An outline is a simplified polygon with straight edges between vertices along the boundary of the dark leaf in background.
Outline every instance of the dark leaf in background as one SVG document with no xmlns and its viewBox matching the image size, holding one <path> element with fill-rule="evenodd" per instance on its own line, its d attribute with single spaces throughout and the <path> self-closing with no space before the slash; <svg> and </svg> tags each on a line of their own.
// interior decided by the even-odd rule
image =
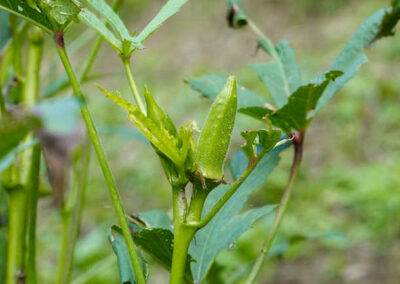
<svg viewBox="0 0 400 284">
<path fill-rule="evenodd" d="M 203 96 L 208 98 L 212 100 L 219 94 L 225 85 L 227 81 L 228 77 L 220 75 L 208 74 L 201 77 L 191 78 L 187 81 L 192 89 L 198 92 Z M 238 106 L 239 111 L 243 108 L 251 107 L 256 106 L 264 106 L 266 100 L 257 94 L 238 84 L 237 86 Z"/>
<path fill-rule="evenodd" d="M 171 270 L 173 249 L 173 240 L 174 236 L 172 230 L 172 224 L 167 214 L 162 211 L 157 210 L 141 213 L 137 217 L 133 216 L 134 221 L 138 221 L 131 224 L 133 232 L 132 234 L 136 244 L 169 271 Z M 188 254 L 185 277 L 189 282 L 193 279 L 191 274 L 190 263 L 195 260 Z"/>
<path fill-rule="evenodd" d="M 318 83 L 310 83 L 304 86 L 299 87 L 290 97 L 288 103 L 272 114 L 269 117 L 273 124 L 279 127 L 288 134 L 293 130 L 301 131 L 305 130 L 314 115 L 312 111 L 314 110 L 319 99 L 330 82 L 335 80 L 335 79 L 343 74 L 341 71 L 331 71 L 325 74 L 325 79 Z"/>
<path fill-rule="evenodd" d="M 1 10 L 0 11 L 0 56 L 0 63 L 1 61 L 1 57 L 3 49 L 9 41 L 11 38 L 11 28 L 9 25 L 8 18 L 9 20 L 9 13 L 5 11 Z"/>
<path fill-rule="evenodd" d="M 110 230 L 108 237 L 109 240 L 117 257 L 118 266 L 120 278 L 120 283 L 125 284 L 136 284 L 137 282 L 136 276 L 134 270 L 132 269 L 132 265 L 127 247 L 123 237 L 121 229 L 117 225 L 113 225 Z M 144 273 L 146 279 L 148 275 L 148 268 L 147 264 L 142 257 L 138 251 L 140 264 Z"/>
<path fill-rule="evenodd" d="M 9 152 L 13 149 L 18 146 L 18 145 L 30 131 L 40 128 L 41 122 L 39 118 L 32 116 L 11 116 L 9 117 L 1 118 L 0 123 L 0 160 Z"/>
<path fill-rule="evenodd" d="M 377 34 L 371 43 L 384 37 L 393 36 L 394 34 L 394 29 L 400 19 L 400 0 L 393 0 L 391 10 L 386 12 L 386 13 L 379 28 L 379 30 Z"/>
<path fill-rule="evenodd" d="M 53 28 L 50 22 L 46 16 L 35 9 L 31 8 L 25 1 L 17 0 L 0 0 L 0 8 L 18 16 L 43 29 L 50 34 L 52 32 Z"/>
</svg>

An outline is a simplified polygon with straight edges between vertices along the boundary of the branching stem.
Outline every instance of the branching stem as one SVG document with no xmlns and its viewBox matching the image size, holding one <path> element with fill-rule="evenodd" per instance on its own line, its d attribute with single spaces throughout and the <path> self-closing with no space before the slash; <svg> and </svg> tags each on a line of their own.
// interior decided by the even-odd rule
<svg viewBox="0 0 400 284">
<path fill-rule="evenodd" d="M 84 96 L 81 90 L 80 84 L 71 65 L 68 55 L 64 47 L 56 44 L 56 47 L 60 58 L 71 83 L 75 96 L 81 99 L 81 113 L 87 127 L 89 135 L 93 145 L 110 193 L 112 200 L 123 234 L 133 266 L 139 284 L 144 284 L 145 280 L 139 260 L 126 218 L 125 219 L 125 214 L 117 188 L 106 158 L 94 123 L 85 101 Z"/>
<path fill-rule="evenodd" d="M 303 149 L 304 133 L 297 132 L 293 134 L 294 156 L 292 166 L 287 185 L 281 200 L 280 205 L 276 214 L 271 228 L 264 243 L 261 251 L 255 262 L 249 275 L 247 279 L 246 284 L 252 284 L 256 279 L 261 269 L 263 262 L 269 251 L 280 224 L 287 208 L 288 202 L 291 196 L 294 181 L 301 163 L 303 154 Z"/>
</svg>

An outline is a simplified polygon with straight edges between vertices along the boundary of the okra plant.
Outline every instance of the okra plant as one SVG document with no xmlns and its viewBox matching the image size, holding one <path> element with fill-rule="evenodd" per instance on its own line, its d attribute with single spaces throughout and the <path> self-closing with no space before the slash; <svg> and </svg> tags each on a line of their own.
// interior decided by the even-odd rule
<svg viewBox="0 0 400 284">
<path fill-rule="evenodd" d="M 379 11 L 366 21 L 328 71 L 308 82 L 303 82 L 296 64 L 294 52 L 286 41 L 274 46 L 249 18 L 239 0 L 228 0 L 228 20 L 230 27 L 239 28 L 248 24 L 259 37 L 259 46 L 273 58 L 272 62 L 252 65 L 268 88 L 274 101 L 274 106 L 253 92 L 237 85 L 235 76 L 207 75 L 189 80 L 191 87 L 214 100 L 200 132 L 195 121 L 178 127 L 162 109 L 148 87 L 136 86 L 131 66 L 131 55 L 145 49 L 145 40 L 185 4 L 188 0 L 169 0 L 139 34 L 130 32 L 117 13 L 122 0 L 115 0 L 111 5 L 104 0 L 0 0 L 1 17 L 0 120 L 0 171 L 1 175 L 0 208 L 7 213 L 6 231 L 1 230 L 1 258 L 0 283 L 40 283 L 36 262 L 36 239 L 37 205 L 40 197 L 51 193 L 41 188 L 43 175 L 48 176 L 55 204 L 62 217 L 62 235 L 57 268 L 54 283 L 70 283 L 73 264 L 73 254 L 80 227 L 91 143 L 105 179 L 119 224 L 110 228 L 108 238 L 117 258 L 121 283 L 146 283 L 149 273 L 146 260 L 149 256 L 170 271 L 170 283 L 204 283 L 218 253 L 236 240 L 258 219 L 276 210 L 275 221 L 270 229 L 261 253 L 250 271 L 247 283 L 253 283 L 270 248 L 289 201 L 294 180 L 302 159 L 303 143 L 307 128 L 316 113 L 355 73 L 361 64 L 366 61 L 364 50 L 380 38 L 391 35 L 400 15 L 400 1 L 394 1 L 392 7 Z M 172 216 L 158 210 L 127 215 L 125 211 L 94 122 L 87 106 L 83 84 L 94 79 L 98 81 L 105 74 L 89 75 L 103 41 L 107 42 L 119 56 L 134 103 L 118 92 L 112 92 L 97 84 L 102 93 L 127 113 L 128 118 L 148 141 L 158 157 L 170 186 Z M 294 144 L 294 160 L 287 187 L 280 204 L 263 206 L 240 213 L 250 194 L 264 183 L 279 161 L 280 152 Z M 78 75 L 70 60 L 65 34 L 76 27 L 80 22 L 96 32 L 97 36 L 85 63 Z M 52 41 L 66 75 L 52 82 L 42 92 L 40 72 L 45 41 Z M 237 112 L 245 114 L 265 122 L 265 128 L 248 130 L 241 133 L 244 143 L 231 157 L 227 157 Z M 75 115 L 80 110 L 88 135 L 81 135 L 77 129 Z M 67 89 L 72 89 L 72 96 L 54 98 Z M 47 171 L 46 175 L 41 168 L 43 162 Z"/>
</svg>

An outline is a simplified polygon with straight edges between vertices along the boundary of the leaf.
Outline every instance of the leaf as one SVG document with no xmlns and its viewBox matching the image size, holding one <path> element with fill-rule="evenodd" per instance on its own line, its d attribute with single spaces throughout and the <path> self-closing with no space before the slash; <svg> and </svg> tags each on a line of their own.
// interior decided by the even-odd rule
<svg viewBox="0 0 400 284">
<path fill-rule="evenodd" d="M 118 36 L 121 41 L 130 39 L 131 37 L 129 32 L 122 20 L 120 18 L 108 4 L 103 0 L 85 0 L 90 6 L 106 19 L 107 22 L 113 29 Z"/>
<path fill-rule="evenodd" d="M 122 235 L 122 231 L 117 225 L 113 225 L 110 230 L 108 237 L 109 240 L 117 257 L 120 278 L 120 282 L 124 284 L 136 284 L 137 280 L 135 274 L 126 244 Z M 138 253 L 140 264 L 146 278 L 147 278 L 148 272 L 147 264 Z"/>
<path fill-rule="evenodd" d="M 277 108 L 280 108 L 287 103 L 288 97 L 302 84 L 300 72 L 297 66 L 295 54 L 294 50 L 289 45 L 288 41 L 282 41 L 273 49 L 275 49 L 272 53 L 274 56 L 274 61 L 265 63 L 254 64 L 250 65 L 258 74 L 263 83 L 266 85 L 269 90 Z"/>
<path fill-rule="evenodd" d="M 37 117 L 31 116 L 17 117 L 13 116 L 0 119 L 0 137 L 3 137 L 0 141 L 0 160 L 6 155 L 20 143 L 30 131 L 37 129 L 41 126 L 41 122 Z"/>
<path fill-rule="evenodd" d="M 247 115 L 256 119 L 263 120 L 261 121 L 265 122 L 265 117 L 273 112 L 274 111 L 270 109 L 265 107 L 254 106 L 256 107 L 250 107 L 239 109 L 239 112 L 243 114 Z"/>
<path fill-rule="evenodd" d="M 131 104 L 119 96 L 117 96 L 99 86 L 99 87 L 107 97 L 123 108 L 128 112 L 128 117 L 136 126 L 141 132 L 154 146 L 158 150 L 162 153 L 167 157 L 179 167 L 182 167 L 185 161 L 182 158 L 178 150 L 178 140 L 174 137 L 170 135 L 168 131 L 164 128 L 162 128 L 153 122 L 153 120 L 147 117 L 141 112 L 137 106 Z"/>
<path fill-rule="evenodd" d="M 393 36 L 394 34 L 394 29 L 400 19 L 400 0 L 393 0 L 392 3 L 390 11 L 386 12 L 381 24 L 378 32 L 374 39 L 371 41 L 373 42 L 384 37 Z"/>
<path fill-rule="evenodd" d="M 13 164 L 16 158 L 18 153 L 19 153 L 36 145 L 37 145 L 38 141 L 37 139 L 32 139 L 27 142 L 22 144 L 21 143 L 17 145 L 2 158 L 0 158 L 0 177 L 2 172 L 3 171 Z"/>
<path fill-rule="evenodd" d="M 388 9 L 382 9 L 374 14 L 366 20 L 353 36 L 352 38 L 345 47 L 336 59 L 328 71 L 337 70 L 342 71 L 344 74 L 334 82 L 328 86 L 321 96 L 315 111 L 319 111 L 329 100 L 329 99 L 343 87 L 345 83 L 353 77 L 363 63 L 367 62 L 367 59 L 363 49 L 369 46 L 371 42 L 377 34 L 378 32 L 384 16 Z"/>
<path fill-rule="evenodd" d="M 206 276 L 216 256 L 222 249 L 226 248 L 242 234 L 249 229 L 253 222 L 262 216 L 271 212 L 276 206 L 270 205 L 249 210 L 244 213 L 239 214 L 251 193 L 257 189 L 266 182 L 268 176 L 279 162 L 279 155 L 282 150 L 286 148 L 288 143 L 273 150 L 262 158 L 260 162 L 252 173 L 239 189 L 210 222 L 195 235 L 195 240 L 190 244 L 189 252 L 196 261 L 192 263 L 192 271 L 194 279 L 197 283 L 202 283 Z M 234 156 L 230 164 L 232 173 L 235 178 L 238 178 L 246 168 L 247 160 L 245 155 L 242 151 L 238 151 Z M 215 189 L 209 194 L 204 207 L 202 215 L 204 216 L 223 195 L 230 186 L 223 185 Z"/>
<path fill-rule="evenodd" d="M 53 134 L 69 134 L 75 131 L 77 127 L 80 116 L 80 107 L 81 103 L 80 100 L 75 97 L 65 97 L 56 99 L 45 100 L 35 105 L 34 110 L 42 119 L 44 128 L 49 132 Z"/>
<path fill-rule="evenodd" d="M 226 84 L 228 77 L 220 75 L 211 74 L 207 74 L 197 78 L 191 78 L 187 81 L 192 89 L 198 92 L 203 96 L 208 98 L 214 100 Z M 257 94 L 249 90 L 242 86 L 237 85 L 238 105 L 239 111 L 243 108 L 251 107 L 256 106 L 264 106 L 266 101 L 261 97 Z"/>
<path fill-rule="evenodd" d="M 115 36 L 98 17 L 93 13 L 84 7 L 78 15 L 78 19 L 85 23 L 90 27 L 96 31 L 99 35 L 103 37 L 103 39 L 107 41 L 117 52 L 121 53 L 122 51 L 123 45 L 121 41 L 115 37 Z"/>
<path fill-rule="evenodd" d="M 288 134 L 293 130 L 302 131 L 307 127 L 313 116 L 312 112 L 315 108 L 319 99 L 330 82 L 335 80 L 338 77 L 342 75 L 342 71 L 331 71 L 323 76 L 325 76 L 324 80 L 316 83 L 312 83 L 299 87 L 292 95 L 289 99 L 288 103 L 271 115 L 269 117 L 273 124 L 279 127 Z"/>
<path fill-rule="evenodd" d="M 73 20 L 77 18 L 78 13 L 80 12 L 80 8 L 71 0 L 38 0 L 39 4 L 42 9 L 46 12 L 48 16 L 52 19 L 58 24 L 64 27 Z"/>
<path fill-rule="evenodd" d="M 8 22 L 9 17 L 9 13 L 5 11 L 1 10 L 0 11 L 0 27 L 2 27 L 0 30 L 0 56 L 2 55 L 3 49 L 7 44 L 10 40 L 12 36 L 12 33 L 11 28 Z"/>
<path fill-rule="evenodd" d="M 259 147 L 263 150 L 268 152 L 273 149 L 273 147 L 277 144 L 281 137 L 281 130 L 272 130 L 268 131 L 264 129 L 254 130 L 241 132 L 241 136 L 247 141 L 244 145 L 240 146 L 242 150 L 251 162 L 252 159 L 256 158 Z"/>
<path fill-rule="evenodd" d="M 172 224 L 165 212 L 156 210 L 142 213 L 139 213 L 139 223 L 143 224 L 140 226 L 133 226 L 134 230 L 133 236 L 135 243 L 143 249 L 147 253 L 169 271 L 171 270 L 173 249 L 173 242 L 174 236 L 172 230 Z M 187 281 L 192 279 L 190 268 L 190 264 L 192 261 L 191 255 L 187 255 L 186 276 Z"/>
<path fill-rule="evenodd" d="M 151 21 L 141 32 L 137 37 L 134 37 L 137 41 L 142 42 L 146 39 L 155 31 L 169 18 L 179 11 L 182 6 L 188 1 L 186 0 L 169 0 L 162 8 L 159 12 Z"/>
<path fill-rule="evenodd" d="M 0 0 L 0 8 L 18 16 L 43 29 L 44 30 L 49 33 L 52 33 L 53 28 L 51 24 L 46 15 L 44 15 L 31 7 L 23 1 L 19 0 Z"/>
</svg>

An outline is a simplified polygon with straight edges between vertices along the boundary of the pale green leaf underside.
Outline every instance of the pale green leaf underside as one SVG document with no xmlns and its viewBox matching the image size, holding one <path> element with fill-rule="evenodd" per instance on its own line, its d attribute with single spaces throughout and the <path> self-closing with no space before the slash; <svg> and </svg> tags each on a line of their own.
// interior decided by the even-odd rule
<svg viewBox="0 0 400 284">
<path fill-rule="evenodd" d="M 363 63 L 367 62 L 367 59 L 364 53 L 365 48 L 367 48 L 378 32 L 384 16 L 388 9 L 383 9 L 375 13 L 364 22 L 344 48 L 332 65 L 328 71 L 333 70 L 338 70 L 343 72 L 344 74 L 333 83 L 328 86 L 322 95 L 320 100 L 316 108 L 316 111 L 320 110 L 329 100 L 332 96 L 340 90 L 346 82 L 350 80 L 355 74 Z"/>
<path fill-rule="evenodd" d="M 53 28 L 50 22 L 45 15 L 32 8 L 23 1 L 17 0 L 0 0 L 0 8 L 18 16 L 43 29 L 44 30 L 49 33 L 52 33 Z"/>
<path fill-rule="evenodd" d="M 122 50 L 122 42 L 118 39 L 115 36 L 106 26 L 95 14 L 88 10 L 89 9 L 83 8 L 85 9 L 82 9 L 78 16 L 78 19 L 85 23 L 90 27 L 93 29 L 107 41 L 117 52 L 121 52 Z"/>
<path fill-rule="evenodd" d="M 138 40 L 136 41 L 142 42 L 146 39 L 155 31 L 169 18 L 179 11 L 179 9 L 188 1 L 186 0 L 169 0 L 162 8 L 158 13 L 151 21 L 141 32 L 137 37 L 133 37 Z"/>
<path fill-rule="evenodd" d="M 289 45 L 287 41 L 282 41 L 273 49 L 276 56 L 273 61 L 266 63 L 253 64 L 251 66 L 258 74 L 263 83 L 266 85 L 272 97 L 277 108 L 279 108 L 286 104 L 289 96 L 302 84 L 300 72 L 297 66 L 295 54 L 294 50 Z"/>
<path fill-rule="evenodd" d="M 130 38 L 130 35 L 128 30 L 123 22 L 120 18 L 108 4 L 103 0 L 86 0 L 90 6 L 106 19 L 107 23 L 112 27 L 121 40 L 126 40 Z"/>
<path fill-rule="evenodd" d="M 189 78 L 188 82 L 191 88 L 198 92 L 203 96 L 208 98 L 214 100 L 223 88 L 227 80 L 226 76 L 211 74 L 207 74 L 197 78 Z M 267 102 L 257 94 L 240 85 L 237 85 L 238 109 L 250 107 L 255 106 L 263 106 Z"/>
</svg>

